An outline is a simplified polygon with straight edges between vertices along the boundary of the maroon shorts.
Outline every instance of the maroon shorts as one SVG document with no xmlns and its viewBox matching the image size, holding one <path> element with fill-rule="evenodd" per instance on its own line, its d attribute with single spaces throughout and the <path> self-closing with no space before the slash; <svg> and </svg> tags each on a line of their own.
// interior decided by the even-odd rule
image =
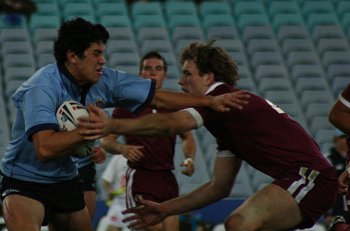
<svg viewBox="0 0 350 231">
<path fill-rule="evenodd" d="M 171 170 L 158 171 L 146 170 L 142 170 L 129 168 L 127 171 L 127 188 L 126 192 L 127 196 L 127 207 L 133 207 L 137 204 L 135 200 L 135 196 L 140 195 L 145 199 L 150 200 L 157 202 L 161 202 L 177 197 L 179 194 L 179 190 L 177 182 L 175 177 Z"/>
<path fill-rule="evenodd" d="M 335 202 L 337 195 L 337 176 L 333 168 L 326 169 L 319 171 L 312 170 L 302 167 L 297 171 L 293 170 L 283 175 L 283 177 L 276 179 L 273 183 L 283 188 L 295 199 L 303 213 L 308 219 L 297 227 L 295 228 L 305 228 L 312 227 L 316 221 L 330 209 Z"/>
</svg>

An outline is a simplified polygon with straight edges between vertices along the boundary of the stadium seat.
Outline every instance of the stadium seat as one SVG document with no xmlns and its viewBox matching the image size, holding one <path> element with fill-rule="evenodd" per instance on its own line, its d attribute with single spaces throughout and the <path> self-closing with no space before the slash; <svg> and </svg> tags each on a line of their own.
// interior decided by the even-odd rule
<svg viewBox="0 0 350 231">
<path fill-rule="evenodd" d="M 246 55 L 244 51 L 245 50 L 239 50 L 235 51 L 232 51 L 228 52 L 230 56 L 237 65 L 248 65 L 248 60 Z"/>
<path fill-rule="evenodd" d="M 252 76 L 252 72 L 249 67 L 248 65 L 240 64 L 242 65 L 237 65 L 238 72 L 240 80 L 241 79 L 247 78 L 251 79 L 253 78 Z"/>
<path fill-rule="evenodd" d="M 238 88 L 245 90 L 251 91 L 252 92 L 257 93 L 257 88 L 253 80 L 250 78 L 244 77 L 246 78 L 240 78 L 237 83 Z"/>
<path fill-rule="evenodd" d="M 277 78 L 271 77 L 265 77 L 260 80 L 258 86 L 259 91 L 262 95 L 266 92 L 272 90 L 287 90 L 291 89 L 291 85 L 286 77 L 281 77 Z"/>
<path fill-rule="evenodd" d="M 244 51 L 244 48 L 242 43 L 241 40 L 237 39 L 220 39 L 216 41 L 215 40 L 214 46 L 217 47 L 223 48 L 225 51 L 229 53 L 230 52 L 240 51 Z"/>
<path fill-rule="evenodd" d="M 124 52 L 129 52 L 138 53 L 138 48 L 135 42 L 131 40 L 109 40 L 106 45 L 106 53 L 108 57 L 112 55 L 111 54 L 115 53 Z"/>
<path fill-rule="evenodd" d="M 99 19 L 104 15 L 124 15 L 124 16 L 128 15 L 128 10 L 126 4 L 122 2 L 111 2 L 105 3 L 107 2 L 103 2 L 96 5 L 96 9 L 95 14 L 98 19 Z"/>
<path fill-rule="evenodd" d="M 80 2 L 69 2 L 63 5 L 63 13 L 62 11 L 63 20 L 67 20 L 76 17 L 81 17 L 88 20 L 93 23 L 95 23 L 96 22 L 95 17 L 94 10 L 91 4 Z"/>
<path fill-rule="evenodd" d="M 329 90 L 305 90 L 301 92 L 299 99 L 302 106 L 305 110 L 311 103 L 329 103 L 329 104 L 334 102 L 334 98 L 331 94 Z"/>
<path fill-rule="evenodd" d="M 292 80 L 294 83 L 296 82 L 298 78 L 307 77 L 321 77 L 325 78 L 324 75 L 322 67 L 318 64 L 305 64 L 301 63 L 299 64 L 293 65 L 290 71 L 290 76 Z"/>
<path fill-rule="evenodd" d="M 30 67 L 35 68 L 36 64 L 32 54 L 28 54 L 23 53 L 19 54 L 8 54 L 6 55 L 6 59 L 3 60 L 3 67 L 5 70 L 10 67 L 17 67 L 21 66 L 26 67 Z"/>
<path fill-rule="evenodd" d="M 168 20 L 168 27 L 170 32 L 172 33 L 176 27 L 200 27 L 200 23 L 198 18 L 197 15 L 189 15 L 186 14 L 182 15 L 172 15 Z"/>
<path fill-rule="evenodd" d="M 202 22 L 203 29 L 205 32 L 209 30 L 209 28 L 214 27 L 232 27 L 236 25 L 232 16 L 228 14 L 223 15 L 215 14 L 210 14 L 208 15 L 207 15 L 201 20 Z"/>
<path fill-rule="evenodd" d="M 172 41 L 176 43 L 179 39 L 190 39 L 203 40 L 203 35 L 202 31 L 200 27 L 176 27 L 173 32 L 172 35 Z"/>
<path fill-rule="evenodd" d="M 306 0 L 308 1 L 303 1 L 301 5 L 302 5 L 301 9 L 304 16 L 307 16 L 313 13 L 333 13 L 334 11 L 333 5 L 331 2 L 327 1 L 320 1 L 314 0 L 310 1 Z"/>
<path fill-rule="evenodd" d="M 292 51 L 287 54 L 286 62 L 289 68 L 293 68 L 291 67 L 298 64 L 319 64 L 319 58 L 317 54 L 313 51 Z"/>
<path fill-rule="evenodd" d="M 281 46 L 282 48 L 282 52 L 286 55 L 292 51 L 309 51 L 309 52 L 314 50 L 314 46 L 310 39 L 300 38 L 287 38 L 282 42 Z"/>
<path fill-rule="evenodd" d="M 277 33 L 277 37 L 278 41 L 282 42 L 284 40 L 288 38 L 299 38 L 308 39 L 309 37 L 308 30 L 303 24 L 301 25 L 284 25 L 279 27 Z"/>
<path fill-rule="evenodd" d="M 130 40 L 135 41 L 135 38 L 134 33 L 131 27 L 107 27 L 106 29 L 108 30 L 110 37 L 109 39 L 112 40 Z M 140 32 L 143 31 L 144 28 L 142 28 L 141 27 Z"/>
<path fill-rule="evenodd" d="M 298 14 L 300 13 L 300 9 L 298 4 L 297 1 L 285 1 L 281 0 L 283 1 L 270 1 L 268 5 L 268 14 L 271 16 L 282 13 L 291 13 Z"/>
<path fill-rule="evenodd" d="M 338 0 L 340 1 L 336 1 L 336 9 L 335 9 L 337 13 L 339 16 L 340 17 L 344 16 L 342 15 L 349 12 L 350 12 L 350 2 L 346 0 Z"/>
<path fill-rule="evenodd" d="M 34 44 L 40 41 L 54 41 L 54 39 L 57 35 L 57 29 L 55 28 L 37 28 L 34 32 L 32 36 L 33 42 Z"/>
<path fill-rule="evenodd" d="M 242 39 L 246 42 L 247 42 L 252 39 L 274 39 L 275 37 L 274 33 L 271 26 L 269 25 L 264 25 L 262 26 L 248 26 L 244 28 L 242 35 Z"/>
<path fill-rule="evenodd" d="M 331 80 L 337 77 L 346 76 L 350 78 L 350 65 L 348 64 L 332 64 L 327 67 L 327 74 L 328 80 Z"/>
<path fill-rule="evenodd" d="M 280 27 L 285 26 L 305 26 L 303 18 L 300 14 L 294 13 L 278 13 L 272 17 L 272 25 L 275 30 L 279 30 Z"/>
<path fill-rule="evenodd" d="M 276 41 L 276 40 L 269 38 L 264 39 L 262 38 L 256 38 L 248 40 L 246 45 L 248 54 L 251 55 L 255 52 L 262 51 L 272 51 L 279 52 L 279 46 Z"/>
<path fill-rule="evenodd" d="M 172 45 L 169 40 L 157 40 L 151 39 L 153 40 L 144 40 L 141 45 L 140 50 L 142 55 L 145 54 L 150 51 L 167 52 L 172 52 Z"/>
<path fill-rule="evenodd" d="M 55 29 L 59 28 L 61 21 L 60 22 L 60 17 L 52 15 L 38 15 L 32 14 L 34 15 L 31 15 L 28 26 L 31 33 L 35 33 L 35 30 L 39 28 L 51 28 Z"/>
<path fill-rule="evenodd" d="M 210 39 L 218 38 L 221 39 L 238 39 L 239 37 L 238 33 L 235 27 L 229 26 L 213 26 L 207 29 L 207 38 Z"/>
<path fill-rule="evenodd" d="M 232 8 L 233 12 L 236 17 L 239 17 L 244 14 L 266 14 L 264 5 L 263 5 L 262 1 L 257 1 L 253 2 L 247 1 L 235 1 L 234 3 L 233 1 Z"/>
<path fill-rule="evenodd" d="M 139 65 L 139 61 L 140 59 L 137 53 L 131 52 L 117 52 L 119 53 L 114 53 L 110 55 L 108 61 L 110 66 L 115 68 L 119 66 L 120 65 L 133 65 L 137 66 Z"/>
<path fill-rule="evenodd" d="M 336 38 L 341 39 L 339 38 L 344 38 L 345 35 L 342 28 L 341 28 L 338 23 L 337 25 L 316 25 L 312 31 L 312 37 L 314 41 L 317 41 L 322 38 L 328 38 L 328 39 L 332 38 Z"/>
<path fill-rule="evenodd" d="M 52 41 L 40 41 L 35 44 L 35 55 L 37 56 L 44 53 L 48 53 L 53 54 L 53 50 L 54 42 Z"/>
<path fill-rule="evenodd" d="M 53 54 L 47 53 L 42 53 L 44 54 L 39 54 L 36 59 L 37 68 L 40 68 L 48 64 L 50 64 L 56 61 Z"/>
<path fill-rule="evenodd" d="M 321 53 L 321 56 L 324 52 L 329 51 L 350 51 L 350 49 L 348 41 L 344 38 L 322 38 L 317 41 L 317 49 L 320 55 Z"/>
<path fill-rule="evenodd" d="M 166 16 L 168 19 L 172 17 L 174 15 L 196 15 L 197 13 L 197 8 L 194 2 L 185 2 L 175 1 L 166 1 L 164 4 L 165 12 Z"/>
<path fill-rule="evenodd" d="M 170 66 L 175 66 L 179 65 L 179 64 L 176 57 L 174 53 L 169 51 L 160 51 L 159 54 L 163 56 L 166 61 L 169 67 Z M 176 76 L 179 77 L 179 76 L 180 75 Z"/>
<path fill-rule="evenodd" d="M 113 27 L 131 27 L 131 23 L 129 18 L 128 15 L 101 15 L 99 20 L 102 25 L 108 28 Z"/>
<path fill-rule="evenodd" d="M 331 109 L 333 104 L 331 103 L 310 103 L 306 109 L 305 111 L 305 115 L 308 121 L 312 120 L 314 117 L 319 116 L 328 116 L 329 113 Z"/>
<path fill-rule="evenodd" d="M 1 44 L 6 41 L 30 41 L 31 39 L 30 35 L 29 34 L 27 28 L 5 28 L 0 30 L 0 38 Z"/>
<path fill-rule="evenodd" d="M 133 21 L 133 26 L 135 30 L 136 31 L 137 31 L 144 27 L 165 27 L 166 25 L 165 21 L 162 15 L 136 15 Z"/>
<path fill-rule="evenodd" d="M 137 39 L 139 43 L 142 43 L 142 41 L 147 40 L 153 40 L 151 39 L 160 40 L 168 40 L 169 38 L 168 31 L 166 27 L 141 27 L 137 32 Z"/>
<path fill-rule="evenodd" d="M 33 49 L 30 41 L 29 40 L 27 41 L 6 41 L 2 42 L 1 47 L 2 45 L 1 53 L 4 58 L 5 58 L 6 55 L 11 54 L 33 54 Z"/>
<path fill-rule="evenodd" d="M 13 66 L 11 67 L 7 67 L 4 72 L 4 82 L 7 82 L 11 80 L 19 80 L 23 81 L 27 79 L 35 72 L 35 68 L 33 67 L 27 67 Z"/>
<path fill-rule="evenodd" d="M 309 125 L 310 131 L 312 136 L 315 137 L 318 131 L 323 130 L 334 130 L 334 126 L 330 124 L 328 117 L 329 116 L 316 116 L 309 121 Z"/>
<path fill-rule="evenodd" d="M 170 65 L 168 64 L 167 74 L 167 78 L 172 79 L 176 79 L 177 81 L 180 77 L 180 73 L 179 69 L 177 65 Z M 166 59 L 167 61 L 169 60 L 167 59 Z"/>
<path fill-rule="evenodd" d="M 302 92 L 308 90 L 328 91 L 328 84 L 325 78 L 318 76 L 305 76 L 301 77 L 298 77 L 295 81 L 295 90 L 298 95 L 302 95 Z"/>
<path fill-rule="evenodd" d="M 35 14 L 40 15 L 51 15 L 60 16 L 60 10 L 58 5 L 56 1 L 52 1 L 54 2 L 38 2 L 36 3 L 37 11 L 36 9 Z"/>
<path fill-rule="evenodd" d="M 216 2 L 202 1 L 198 7 L 199 14 L 203 19 L 208 15 L 214 14 L 219 15 L 232 15 L 230 6 L 228 2 Z"/>
<path fill-rule="evenodd" d="M 256 69 L 259 65 L 281 64 L 285 63 L 284 62 L 283 57 L 279 51 L 259 51 L 257 52 L 253 53 L 251 59 L 250 59 L 252 67 Z"/>
<path fill-rule="evenodd" d="M 178 58 L 180 56 L 184 48 L 188 46 L 190 44 L 196 42 L 202 42 L 201 40 L 197 39 L 179 39 L 179 41 L 178 39 L 174 45 L 175 49 L 175 54 Z"/>
<path fill-rule="evenodd" d="M 312 13 L 307 16 L 306 23 L 310 30 L 312 30 L 315 26 L 320 25 L 336 25 L 338 22 L 338 20 L 335 14 L 331 13 Z"/>
<path fill-rule="evenodd" d="M 268 25 L 270 24 L 269 19 L 266 14 L 260 14 L 254 13 L 256 14 L 250 13 L 251 14 L 246 13 L 248 14 L 242 14 L 239 16 L 237 25 L 240 30 L 242 31 L 248 26 L 263 26 Z"/>
<path fill-rule="evenodd" d="M 130 5 L 130 12 L 133 19 L 134 17 L 134 19 L 141 15 L 149 15 L 149 16 L 153 15 L 157 15 L 162 16 L 162 7 L 160 2 L 145 2 L 141 1 L 137 2 L 137 1 Z"/>
<path fill-rule="evenodd" d="M 269 100 L 275 104 L 277 105 L 282 104 L 298 104 L 298 100 L 293 90 L 291 89 L 287 90 L 270 90 L 265 92 L 263 96 L 264 98 Z"/>
<path fill-rule="evenodd" d="M 255 74 L 254 76 L 256 81 L 259 82 L 263 79 L 266 78 L 288 78 L 288 71 L 284 65 L 282 64 L 274 64 L 270 65 L 262 65 L 258 66 L 255 70 Z"/>
<path fill-rule="evenodd" d="M 327 67 L 332 64 L 350 64 L 350 51 L 325 51 L 322 56 L 322 62 L 325 67 Z"/>
</svg>

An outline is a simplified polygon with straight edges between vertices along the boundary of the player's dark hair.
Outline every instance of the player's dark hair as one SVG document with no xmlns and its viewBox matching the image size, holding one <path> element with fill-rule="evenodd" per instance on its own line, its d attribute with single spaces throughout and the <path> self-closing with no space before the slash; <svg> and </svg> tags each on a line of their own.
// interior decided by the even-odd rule
<svg viewBox="0 0 350 231">
<path fill-rule="evenodd" d="M 180 61 L 182 66 L 186 60 L 190 60 L 194 62 L 198 67 L 200 76 L 209 73 L 213 73 L 215 77 L 215 81 L 219 81 L 224 82 L 231 85 L 236 85 L 236 82 L 239 78 L 236 64 L 232 59 L 222 48 L 218 47 L 214 47 L 213 44 L 216 40 L 213 40 L 207 43 L 202 43 L 198 42 L 192 43 L 184 49 L 181 55 Z"/>
<path fill-rule="evenodd" d="M 100 24 L 93 24 L 86 20 L 79 17 L 74 19 L 64 22 L 61 26 L 58 32 L 58 36 L 54 42 L 54 55 L 56 60 L 58 64 L 63 64 L 66 60 L 66 55 L 69 50 L 75 53 L 79 58 L 83 58 L 84 51 L 94 43 L 99 43 L 101 42 L 105 44 L 109 38 L 109 34 L 105 27 Z"/>
<path fill-rule="evenodd" d="M 147 53 L 141 58 L 139 65 L 139 71 L 141 72 L 143 68 L 143 64 L 144 60 L 154 58 L 162 60 L 164 67 L 164 71 L 167 72 L 167 63 L 165 59 L 162 55 L 155 51 L 151 51 Z"/>
</svg>

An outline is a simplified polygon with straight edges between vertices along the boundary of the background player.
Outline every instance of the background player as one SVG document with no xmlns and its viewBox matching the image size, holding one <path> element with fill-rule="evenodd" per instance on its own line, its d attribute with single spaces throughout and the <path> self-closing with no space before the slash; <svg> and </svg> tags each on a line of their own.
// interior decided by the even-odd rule
<svg viewBox="0 0 350 231">
<path fill-rule="evenodd" d="M 172 170 L 174 169 L 174 149 L 176 142 L 176 136 L 152 138 L 148 137 L 126 136 L 126 145 L 117 142 L 117 135 L 111 135 L 103 139 L 102 144 L 105 149 L 111 153 L 121 153 L 129 160 L 128 164 L 130 168 L 128 171 L 127 203 L 128 207 L 133 207 L 138 203 L 135 200 L 136 195 L 141 195 L 145 198 L 160 202 L 179 196 L 179 188 Z M 139 75 L 143 78 L 156 80 L 156 89 L 161 89 L 167 73 L 167 65 L 166 61 L 159 53 L 152 51 L 143 56 L 140 63 Z M 179 135 L 182 141 L 183 152 L 186 160 L 182 164 L 185 168 L 181 173 L 191 176 L 194 172 L 194 160 L 196 149 L 195 141 L 190 131 Z M 148 107 L 137 113 L 132 113 L 120 108 L 115 109 L 113 113 L 113 118 L 135 118 L 149 114 L 156 113 L 165 113 L 170 111 L 155 109 Z M 170 216 L 160 223 L 147 229 L 151 230 L 174 231 L 179 231 L 179 220 L 178 216 Z"/>
</svg>

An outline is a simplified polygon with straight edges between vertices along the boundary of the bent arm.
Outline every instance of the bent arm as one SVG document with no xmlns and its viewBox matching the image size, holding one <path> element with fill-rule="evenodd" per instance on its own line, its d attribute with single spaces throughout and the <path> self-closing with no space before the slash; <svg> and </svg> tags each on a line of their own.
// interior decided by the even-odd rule
<svg viewBox="0 0 350 231">
<path fill-rule="evenodd" d="M 230 193 L 241 164 L 241 159 L 234 157 L 217 157 L 215 161 L 214 168 L 214 176 L 212 180 L 205 184 L 188 194 L 162 203 L 161 205 L 167 212 L 168 215 L 179 214 L 194 210 L 206 206 L 215 202 L 223 198 L 228 196 Z"/>
<path fill-rule="evenodd" d="M 83 136 L 79 135 L 78 130 L 79 129 L 75 129 L 75 130 L 67 132 L 63 131 L 58 132 L 53 130 L 46 130 L 40 131 L 36 133 L 32 136 L 33 143 L 36 151 L 36 155 L 39 160 L 44 160 L 74 154 L 70 152 L 75 146 L 83 141 Z"/>
<path fill-rule="evenodd" d="M 343 104 L 341 101 L 337 100 L 337 101 L 334 105 L 329 115 L 329 120 L 332 124 L 343 132 L 348 135 L 350 135 L 350 108 Z"/>
</svg>

